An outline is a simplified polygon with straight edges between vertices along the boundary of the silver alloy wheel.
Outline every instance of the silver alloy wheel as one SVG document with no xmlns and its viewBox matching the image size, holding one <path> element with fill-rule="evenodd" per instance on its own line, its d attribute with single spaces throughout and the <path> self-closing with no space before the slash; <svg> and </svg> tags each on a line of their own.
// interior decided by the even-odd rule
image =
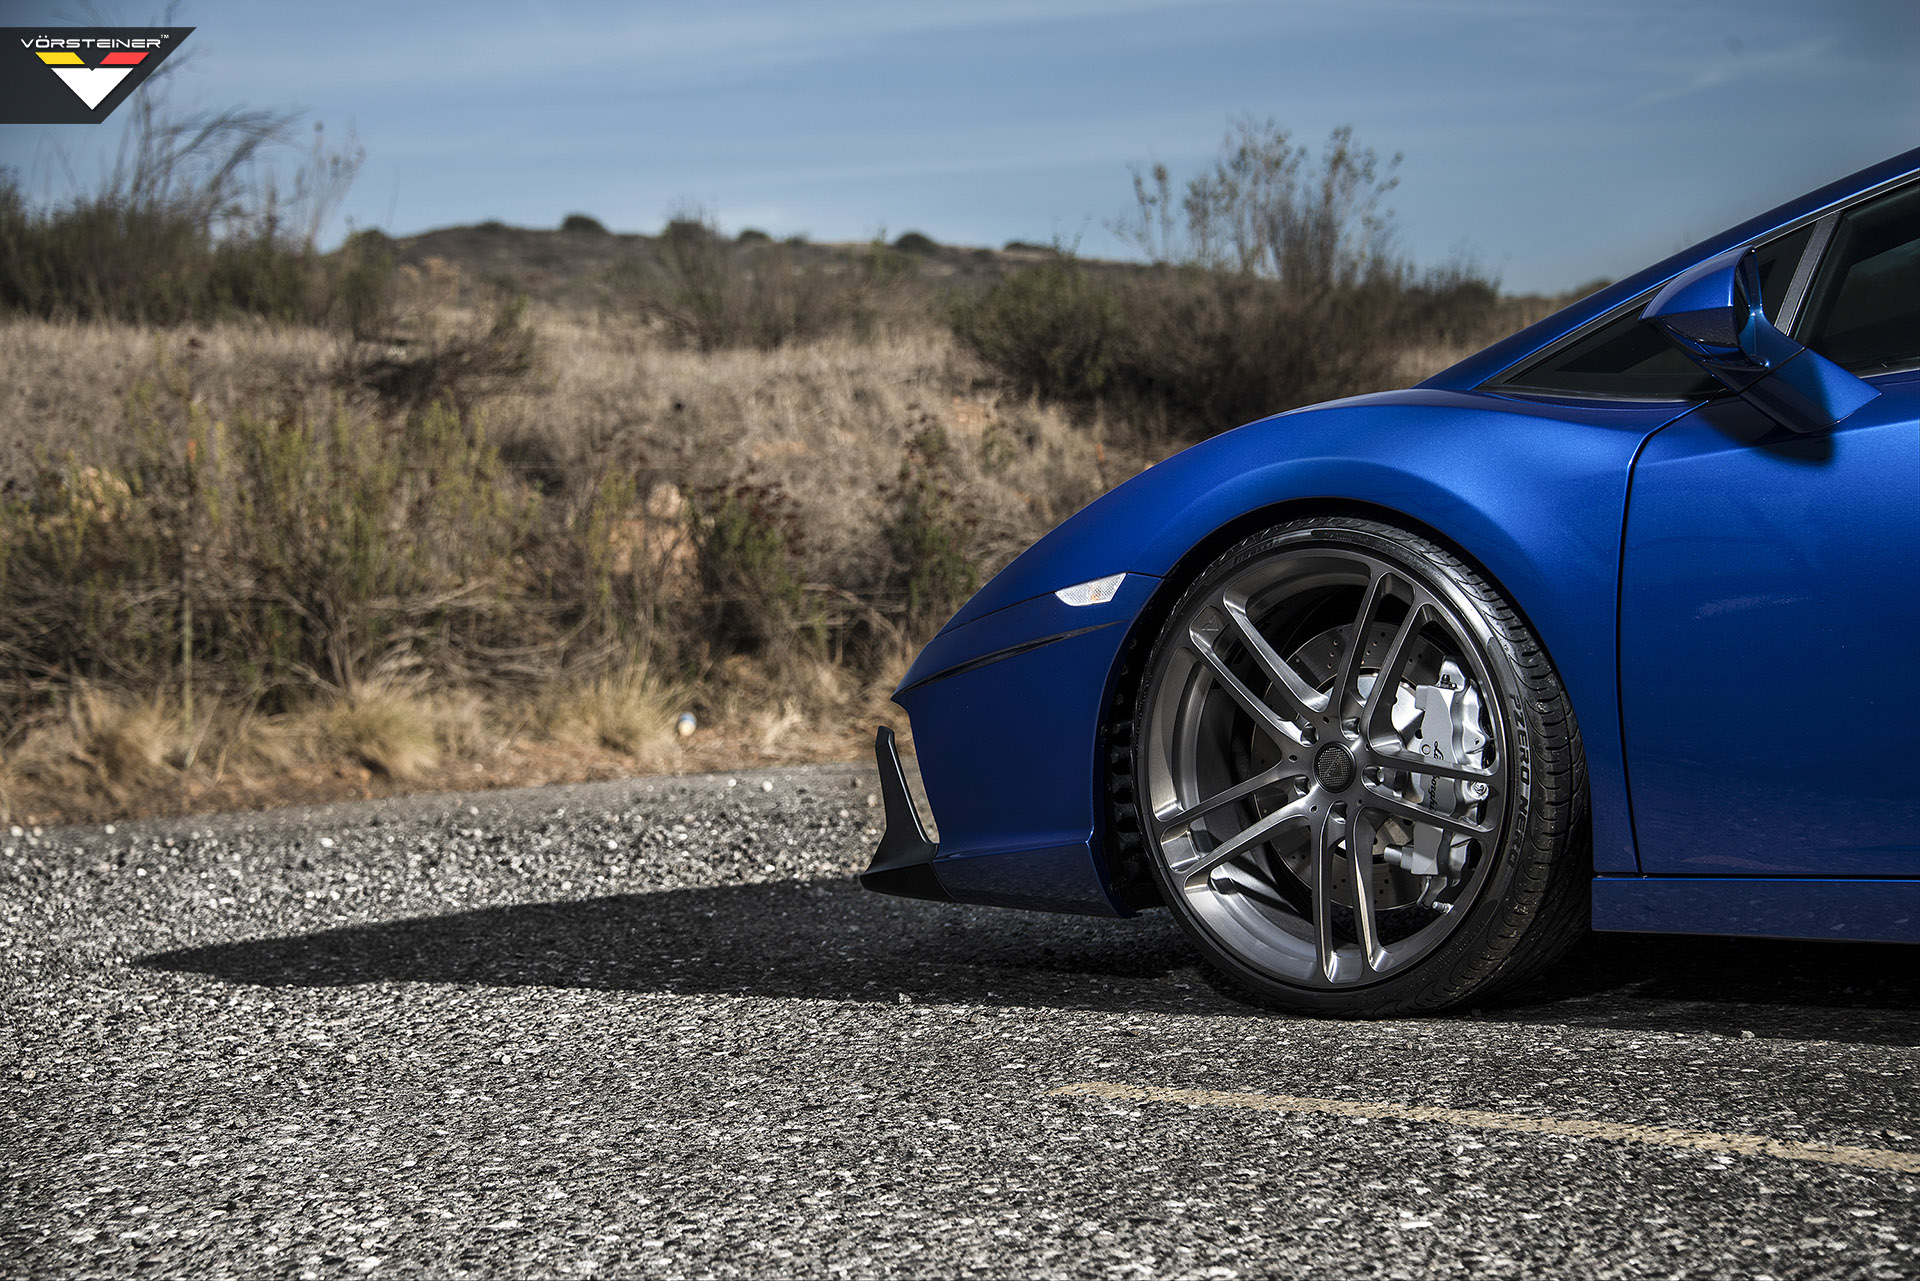
<svg viewBox="0 0 1920 1281">
<path fill-rule="evenodd" d="M 1164 889 L 1179 896 L 1189 918 L 1238 962 L 1286 987 L 1340 990 L 1385 981 L 1431 955 L 1459 929 L 1497 864 L 1513 795 L 1507 702 L 1485 659 L 1491 636 L 1481 615 L 1453 584 L 1418 572 L 1389 553 L 1318 542 L 1305 530 L 1300 537 L 1234 569 L 1184 602 L 1161 639 L 1143 718 L 1139 763 L 1144 822 Z"/>
</svg>

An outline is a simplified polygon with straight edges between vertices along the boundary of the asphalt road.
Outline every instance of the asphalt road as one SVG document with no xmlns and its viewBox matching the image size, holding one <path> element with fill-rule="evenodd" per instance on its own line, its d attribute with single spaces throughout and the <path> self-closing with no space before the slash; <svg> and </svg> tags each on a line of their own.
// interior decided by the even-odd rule
<svg viewBox="0 0 1920 1281">
<path fill-rule="evenodd" d="M 1902 949 L 1614 936 L 1594 941 L 1533 990 L 1464 1016 L 1367 1024 L 1286 1019 L 1240 1007 L 1213 990 L 1164 912 L 1105 922 L 880 899 L 852 883 L 875 834 L 870 771 L 820 767 L 714 778 L 644 781 L 0 837 L 0 1274 L 12 1276 L 1042 1276 L 1133 1277 L 1546 1275 L 1807 1277 L 1920 1275 L 1919 953 Z"/>
</svg>

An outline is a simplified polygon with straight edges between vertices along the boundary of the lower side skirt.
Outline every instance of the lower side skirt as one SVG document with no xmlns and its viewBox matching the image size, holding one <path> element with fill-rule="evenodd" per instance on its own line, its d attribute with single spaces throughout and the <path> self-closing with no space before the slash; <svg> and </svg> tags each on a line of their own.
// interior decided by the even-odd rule
<svg viewBox="0 0 1920 1281">
<path fill-rule="evenodd" d="M 1747 936 L 1866 942 L 1920 942 L 1920 880 L 1894 880 L 1777 878 L 1599 877 L 1593 883 L 1593 925 L 1597 930 Z"/>
</svg>

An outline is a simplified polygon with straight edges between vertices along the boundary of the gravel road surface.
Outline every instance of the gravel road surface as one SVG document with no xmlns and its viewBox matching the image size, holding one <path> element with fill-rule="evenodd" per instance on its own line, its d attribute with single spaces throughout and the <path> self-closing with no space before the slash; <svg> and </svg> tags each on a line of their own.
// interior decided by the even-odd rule
<svg viewBox="0 0 1920 1281">
<path fill-rule="evenodd" d="M 852 882 L 877 832 L 872 771 L 842 766 L 604 784 L 9 835 L 0 832 L 0 1273 L 9 1276 L 1368 1276 L 1920 1276 L 1920 951 L 1617 935 L 1594 940 L 1534 989 L 1461 1017 L 1369 1023 L 1292 1020 L 1239 1007 L 1213 990 L 1165 913 L 1100 921 L 882 899 Z"/>
</svg>

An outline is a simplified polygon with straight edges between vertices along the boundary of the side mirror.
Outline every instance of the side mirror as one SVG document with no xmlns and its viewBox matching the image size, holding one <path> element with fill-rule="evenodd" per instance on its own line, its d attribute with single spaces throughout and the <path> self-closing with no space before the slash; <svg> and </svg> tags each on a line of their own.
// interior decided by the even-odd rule
<svg viewBox="0 0 1920 1281">
<path fill-rule="evenodd" d="M 1760 295 L 1756 250 L 1744 249 L 1725 254 L 1698 265 L 1669 282 L 1646 307 L 1641 318 L 1655 326 L 1665 338 L 1714 377 L 1782 426 L 1804 434 L 1830 429 L 1879 395 L 1878 390 L 1778 330 L 1767 318 Z"/>
</svg>

